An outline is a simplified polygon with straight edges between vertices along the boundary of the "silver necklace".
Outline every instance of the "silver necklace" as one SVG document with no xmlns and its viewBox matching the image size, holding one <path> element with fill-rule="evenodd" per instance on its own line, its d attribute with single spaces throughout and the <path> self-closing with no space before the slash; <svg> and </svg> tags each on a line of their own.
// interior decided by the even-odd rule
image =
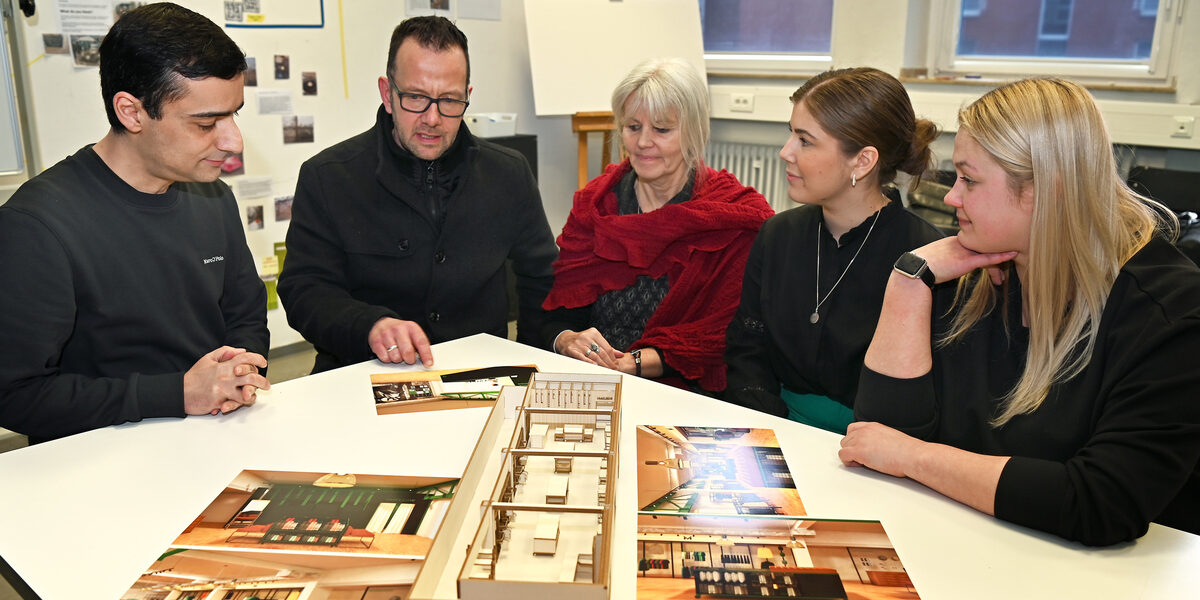
<svg viewBox="0 0 1200 600">
<path fill-rule="evenodd" d="M 819 310 L 820 306 L 828 299 L 840 283 L 865 245 L 882 211 L 875 213 L 875 217 L 865 236 L 863 241 L 835 283 L 826 294 L 824 298 L 821 298 L 819 290 L 820 280 L 820 259 L 821 237 L 822 223 L 818 221 L 817 242 L 816 290 L 815 293 L 816 305 L 809 319 L 811 324 L 815 324 L 820 320 Z"/>
</svg>

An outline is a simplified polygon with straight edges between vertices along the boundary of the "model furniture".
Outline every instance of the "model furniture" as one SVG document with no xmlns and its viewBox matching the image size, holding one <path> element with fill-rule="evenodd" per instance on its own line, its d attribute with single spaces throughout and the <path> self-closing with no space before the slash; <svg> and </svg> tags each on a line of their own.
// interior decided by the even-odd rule
<svg viewBox="0 0 1200 600">
<path fill-rule="evenodd" d="M 539 514 L 535 531 L 533 537 L 533 554 L 548 554 L 552 555 L 556 552 L 559 534 L 560 516 L 552 514 Z"/>
</svg>

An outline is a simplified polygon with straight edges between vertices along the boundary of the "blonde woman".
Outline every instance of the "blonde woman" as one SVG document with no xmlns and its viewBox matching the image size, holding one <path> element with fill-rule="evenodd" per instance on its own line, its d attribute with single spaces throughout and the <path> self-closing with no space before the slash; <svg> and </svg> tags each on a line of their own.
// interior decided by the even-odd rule
<svg viewBox="0 0 1200 600">
<path fill-rule="evenodd" d="M 1200 368 L 1200 271 L 1163 239 L 1176 225 L 1165 211 L 1131 192 L 1117 173 L 1105 124 L 1093 98 L 1079 85 L 1058 79 L 1030 79 L 1000 87 L 961 111 L 953 158 L 959 179 L 945 201 L 957 209 L 962 232 L 902 256 L 889 280 L 879 324 L 865 359 L 853 423 L 842 442 L 841 461 L 918 481 L 947 496 L 1002 519 L 1092 545 L 1111 544 L 1143 536 L 1152 521 L 1200 534 Z"/>
</svg>

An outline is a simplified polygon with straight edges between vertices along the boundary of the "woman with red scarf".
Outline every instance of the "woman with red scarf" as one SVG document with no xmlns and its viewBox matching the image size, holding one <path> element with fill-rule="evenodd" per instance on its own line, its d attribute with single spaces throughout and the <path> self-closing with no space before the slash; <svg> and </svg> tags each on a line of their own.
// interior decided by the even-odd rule
<svg viewBox="0 0 1200 600">
<path fill-rule="evenodd" d="M 686 62 L 676 59 L 655 59 L 640 64 L 623 79 L 612 95 L 613 112 L 628 159 L 610 167 L 575 195 L 573 208 L 558 242 L 561 254 L 555 265 L 555 283 L 543 306 L 550 311 L 544 331 L 546 344 L 554 351 L 590 363 L 700 391 L 719 392 L 725 388 L 724 333 L 737 307 L 745 263 L 753 240 L 762 223 L 774 213 L 760 193 L 739 183 L 733 175 L 704 166 L 701 155 L 709 137 L 708 92 L 702 77 Z"/>
</svg>

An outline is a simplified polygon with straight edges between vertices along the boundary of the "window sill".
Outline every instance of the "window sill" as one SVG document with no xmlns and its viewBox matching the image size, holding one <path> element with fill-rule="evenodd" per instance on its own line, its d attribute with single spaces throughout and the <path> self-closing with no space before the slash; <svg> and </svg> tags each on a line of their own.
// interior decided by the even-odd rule
<svg viewBox="0 0 1200 600">
<path fill-rule="evenodd" d="M 907 77 L 903 76 L 898 78 L 904 84 L 928 84 L 954 86 L 966 86 L 994 88 L 1009 82 L 1018 80 L 1024 77 L 1000 78 L 989 78 L 946 75 L 934 77 Z M 1177 91 L 1173 80 L 1168 84 L 1138 84 L 1115 82 L 1090 81 L 1071 78 L 1091 91 L 1109 91 L 1173 94 Z"/>
</svg>

